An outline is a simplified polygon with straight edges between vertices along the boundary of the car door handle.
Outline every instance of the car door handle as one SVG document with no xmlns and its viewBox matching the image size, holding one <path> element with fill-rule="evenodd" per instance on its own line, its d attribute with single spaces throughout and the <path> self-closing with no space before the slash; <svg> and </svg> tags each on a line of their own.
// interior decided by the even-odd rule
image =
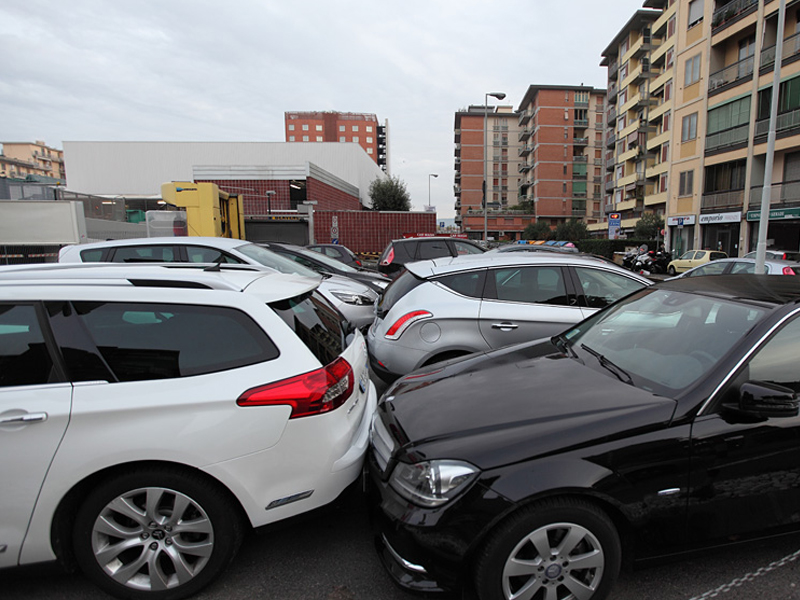
<svg viewBox="0 0 800 600">
<path fill-rule="evenodd" d="M 43 412 L 39 413 L 30 413 L 26 414 L 0 418 L 0 425 L 20 423 L 20 424 L 46 421 L 48 417 L 47 413 Z"/>
<path fill-rule="evenodd" d="M 494 323 L 490 326 L 494 329 L 508 330 L 517 329 L 518 325 L 511 323 L 506 322 L 502 323 Z"/>
</svg>

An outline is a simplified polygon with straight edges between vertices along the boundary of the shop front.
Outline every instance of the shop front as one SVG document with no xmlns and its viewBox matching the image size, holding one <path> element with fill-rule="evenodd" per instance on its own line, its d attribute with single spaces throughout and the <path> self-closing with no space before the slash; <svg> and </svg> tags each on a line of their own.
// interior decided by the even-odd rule
<svg viewBox="0 0 800 600">
<path fill-rule="evenodd" d="M 767 249 L 800 250 L 800 208 L 770 209 L 767 236 Z M 760 211 L 747 211 L 746 219 L 749 225 L 749 251 L 757 250 L 760 220 Z"/>
<path fill-rule="evenodd" d="M 742 216 L 742 211 L 706 214 L 699 215 L 699 223 L 701 227 L 702 241 L 702 248 L 724 252 L 729 256 L 735 257 L 739 255 L 739 240 Z"/>
<path fill-rule="evenodd" d="M 694 249 L 695 230 L 696 218 L 695 214 L 685 216 L 676 216 L 667 218 L 667 226 L 669 229 L 669 249 L 674 257 L 680 256 L 686 251 Z"/>
</svg>

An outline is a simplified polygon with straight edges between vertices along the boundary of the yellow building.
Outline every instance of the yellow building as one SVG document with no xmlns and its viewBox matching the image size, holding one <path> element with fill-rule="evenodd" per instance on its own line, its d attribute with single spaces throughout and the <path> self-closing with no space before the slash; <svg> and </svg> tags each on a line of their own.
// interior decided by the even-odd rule
<svg viewBox="0 0 800 600">
<path fill-rule="evenodd" d="M 63 151 L 48 146 L 42 141 L 37 141 L 33 143 L 25 142 L 0 142 L 2 149 L 0 153 L 0 177 L 24 179 L 29 175 L 53 178 L 65 182 L 66 176 L 64 166 Z"/>
</svg>

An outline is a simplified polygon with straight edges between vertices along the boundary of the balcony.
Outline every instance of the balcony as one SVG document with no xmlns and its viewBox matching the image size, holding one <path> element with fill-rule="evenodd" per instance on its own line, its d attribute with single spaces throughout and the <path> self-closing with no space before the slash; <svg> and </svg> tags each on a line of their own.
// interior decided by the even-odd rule
<svg viewBox="0 0 800 600">
<path fill-rule="evenodd" d="M 795 203 L 800 202 L 800 181 L 783 182 L 775 183 L 770 186 L 770 205 L 786 203 Z M 749 206 L 749 210 L 759 210 L 761 205 L 763 186 L 751 187 L 750 193 Z"/>
<path fill-rule="evenodd" d="M 729 190 L 703 194 L 701 202 L 701 209 L 710 209 L 728 207 L 741 207 L 744 199 L 744 190 Z"/>
<path fill-rule="evenodd" d="M 588 156 L 582 155 L 573 155 L 572 159 L 574 163 L 588 163 Z"/>
<path fill-rule="evenodd" d="M 587 173 L 585 172 L 573 172 L 572 179 L 574 181 L 586 181 L 588 177 Z"/>
<path fill-rule="evenodd" d="M 524 163 L 520 163 L 518 166 L 518 172 L 520 173 L 524 173 L 528 172 L 532 168 L 530 164 Z"/>
<path fill-rule="evenodd" d="M 606 120 L 607 124 L 612 125 L 616 120 L 617 114 L 616 107 L 611 106 L 613 107 L 610 107 L 607 113 Z"/>
<path fill-rule="evenodd" d="M 609 80 L 616 80 L 618 73 L 618 64 L 616 61 L 608 64 L 608 76 Z"/>
<path fill-rule="evenodd" d="M 612 133 L 607 137 L 606 142 L 606 147 L 612 147 L 616 144 L 617 138 L 616 133 Z"/>
<path fill-rule="evenodd" d="M 782 48 L 782 62 L 796 55 L 800 54 L 800 33 L 797 33 L 784 40 Z M 776 46 L 773 45 L 764 49 L 761 54 L 760 68 L 762 73 L 766 70 L 774 67 L 776 51 Z"/>
<path fill-rule="evenodd" d="M 532 151 L 532 147 L 531 146 L 526 144 L 526 145 L 521 146 L 518 150 L 518 156 L 527 156 Z"/>
<path fill-rule="evenodd" d="M 638 97 L 635 104 L 636 108 L 644 108 L 653 106 L 657 105 L 659 101 L 658 97 L 647 93 L 641 93 Z"/>
<path fill-rule="evenodd" d="M 758 0 L 734 0 L 715 10 L 712 17 L 712 34 L 722 27 L 738 18 L 745 13 L 750 12 L 754 12 L 757 8 Z"/>
<path fill-rule="evenodd" d="M 722 149 L 743 143 L 747 144 L 749 129 L 749 125 L 745 124 L 736 127 L 712 134 L 707 136 L 705 142 L 705 152 L 707 153 L 716 150 Z"/>
<path fill-rule="evenodd" d="M 588 128 L 589 124 L 589 123 L 588 119 L 575 119 L 574 122 L 574 127 L 579 128 Z"/>
<path fill-rule="evenodd" d="M 518 135 L 518 141 L 522 141 L 530 137 L 531 133 L 531 131 L 529 128 L 525 128 L 521 130 L 520 131 Z"/>
<path fill-rule="evenodd" d="M 586 199 L 580 200 L 582 199 L 573 198 L 572 203 L 572 216 L 577 217 L 586 215 Z"/>
<path fill-rule="evenodd" d="M 721 70 L 711 74 L 709 78 L 709 94 L 717 90 L 721 91 L 724 86 L 739 84 L 752 79 L 754 70 L 754 56 L 751 56 L 730 65 Z M 774 61 L 774 52 L 773 54 L 773 63 Z"/>
<path fill-rule="evenodd" d="M 776 121 L 776 133 L 778 133 L 794 129 L 800 127 L 800 109 L 795 109 L 795 110 L 778 115 Z M 755 137 L 766 136 L 769 132 L 769 119 L 764 119 L 756 122 Z"/>
<path fill-rule="evenodd" d="M 581 137 L 583 138 L 573 138 L 573 145 L 578 146 L 584 146 L 588 145 L 589 141 L 589 138 L 585 137 Z"/>
<path fill-rule="evenodd" d="M 529 109 L 520 112 L 519 117 L 518 124 L 521 126 L 528 122 L 534 113 Z"/>
<path fill-rule="evenodd" d="M 615 81 L 608 87 L 607 98 L 609 104 L 616 104 L 617 100 L 618 87 Z"/>
</svg>

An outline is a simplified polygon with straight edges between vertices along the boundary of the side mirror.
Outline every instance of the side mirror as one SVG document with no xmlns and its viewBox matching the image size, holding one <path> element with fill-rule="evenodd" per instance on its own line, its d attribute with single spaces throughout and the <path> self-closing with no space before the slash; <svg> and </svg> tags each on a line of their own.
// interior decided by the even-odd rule
<svg viewBox="0 0 800 600">
<path fill-rule="evenodd" d="M 772 383 L 759 381 L 747 381 L 740 387 L 740 409 L 748 413 L 764 417 L 784 418 L 797 416 L 800 412 L 800 403 L 796 394 L 792 389 Z"/>
</svg>

